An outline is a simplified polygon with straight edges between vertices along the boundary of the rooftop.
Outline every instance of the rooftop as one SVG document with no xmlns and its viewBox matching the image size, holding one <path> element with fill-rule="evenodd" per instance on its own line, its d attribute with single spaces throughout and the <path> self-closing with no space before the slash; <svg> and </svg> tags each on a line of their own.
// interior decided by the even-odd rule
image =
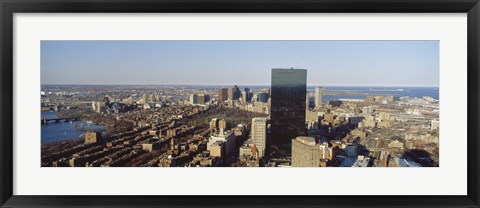
<svg viewBox="0 0 480 208">
<path fill-rule="evenodd" d="M 299 68 L 295 68 L 291 67 L 289 68 L 272 68 L 272 70 L 305 70 L 307 69 Z"/>
<path fill-rule="evenodd" d="M 315 138 L 313 137 L 301 136 L 299 136 L 294 139 L 297 141 L 303 143 L 307 145 L 315 145 L 316 143 Z"/>
</svg>

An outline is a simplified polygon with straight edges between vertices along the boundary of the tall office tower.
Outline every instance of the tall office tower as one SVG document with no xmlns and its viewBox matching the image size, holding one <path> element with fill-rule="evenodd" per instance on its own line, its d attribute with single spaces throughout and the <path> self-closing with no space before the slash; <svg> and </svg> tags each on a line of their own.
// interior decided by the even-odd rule
<svg viewBox="0 0 480 208">
<path fill-rule="evenodd" d="M 236 100 L 240 98 L 240 91 L 237 85 L 232 86 L 234 87 L 228 89 L 228 99 L 232 100 Z"/>
<path fill-rule="evenodd" d="M 234 89 L 232 88 L 228 88 L 228 98 L 229 100 L 233 100 Z"/>
<path fill-rule="evenodd" d="M 142 100 L 142 104 L 144 104 L 148 103 L 147 96 L 148 95 L 144 94 Z"/>
<path fill-rule="evenodd" d="M 246 99 L 247 102 L 250 102 L 251 100 L 251 93 L 252 95 L 250 88 L 245 88 L 244 91 L 246 95 L 245 99 Z M 243 97 L 243 93 L 242 91 L 242 95 Z"/>
<path fill-rule="evenodd" d="M 323 88 L 319 86 L 318 85 L 315 89 L 315 107 L 317 108 L 321 106 L 323 102 Z"/>
<path fill-rule="evenodd" d="M 205 99 L 205 94 L 197 94 L 197 100 L 198 104 L 204 104 L 206 102 Z"/>
<path fill-rule="evenodd" d="M 238 86 L 236 85 L 234 85 L 233 90 L 234 94 L 233 95 L 234 99 L 239 99 L 241 96 L 241 92 Z"/>
<path fill-rule="evenodd" d="M 303 136 L 306 134 L 305 121 L 306 107 L 305 103 L 306 97 L 306 93 L 307 69 L 288 69 L 274 68 L 272 69 L 271 88 L 271 130 L 270 153 L 272 153 L 272 157 L 286 157 L 291 155 L 291 140 L 299 136 Z"/>
<path fill-rule="evenodd" d="M 196 94 L 191 94 L 189 98 L 190 104 L 198 104 L 198 95 Z"/>
<path fill-rule="evenodd" d="M 228 126 L 227 122 L 223 119 L 222 119 L 218 122 L 218 126 L 220 133 L 220 134 L 224 135 L 222 134 L 227 130 Z"/>
<path fill-rule="evenodd" d="M 253 141 L 253 143 L 256 147 L 258 151 L 258 157 L 262 158 L 265 154 L 266 145 L 267 127 L 267 119 L 263 117 L 256 117 L 252 119 L 251 133 L 251 137 Z"/>
<path fill-rule="evenodd" d="M 210 133 L 217 132 L 219 119 L 217 118 L 213 118 L 210 122 Z"/>
<path fill-rule="evenodd" d="M 101 102 L 97 101 L 96 104 L 96 110 L 94 110 L 98 113 L 101 113 L 104 108 L 104 106 L 105 106 L 103 102 Z"/>
<path fill-rule="evenodd" d="M 197 100 L 199 104 L 204 104 L 210 100 L 210 96 L 205 94 L 198 94 L 197 96 Z"/>
<path fill-rule="evenodd" d="M 220 102 L 222 102 L 228 100 L 228 89 L 226 88 L 220 88 L 222 89 L 218 89 L 218 97 Z"/>
<path fill-rule="evenodd" d="M 248 102 L 247 101 L 248 96 L 248 92 L 244 91 L 242 91 L 241 94 L 241 101 L 244 103 Z"/>
<path fill-rule="evenodd" d="M 292 140 L 292 162 L 291 167 L 320 167 L 320 160 L 324 157 L 325 149 L 325 145 L 316 144 L 315 137 L 310 137 L 301 136 Z"/>
</svg>

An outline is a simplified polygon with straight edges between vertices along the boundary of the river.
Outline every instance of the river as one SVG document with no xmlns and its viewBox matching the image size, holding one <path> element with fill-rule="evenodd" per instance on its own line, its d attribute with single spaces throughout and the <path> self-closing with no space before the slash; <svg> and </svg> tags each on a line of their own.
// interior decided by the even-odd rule
<svg viewBox="0 0 480 208">
<path fill-rule="evenodd" d="M 78 129 L 76 126 L 79 125 L 86 129 L 91 130 L 104 131 L 105 127 L 102 125 L 96 125 L 88 124 L 84 121 L 74 121 L 70 122 L 61 122 L 57 123 L 41 124 L 41 144 L 46 144 L 52 142 L 69 140 L 77 138 L 83 135 L 87 131 Z M 41 118 L 46 118 L 48 119 L 53 118 L 57 118 L 56 112 L 41 112 Z"/>
</svg>

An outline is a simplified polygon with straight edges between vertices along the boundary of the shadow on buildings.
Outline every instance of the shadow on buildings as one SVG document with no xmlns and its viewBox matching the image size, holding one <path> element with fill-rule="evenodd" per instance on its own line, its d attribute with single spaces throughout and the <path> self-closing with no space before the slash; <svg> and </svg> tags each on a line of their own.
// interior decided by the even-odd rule
<svg viewBox="0 0 480 208">
<path fill-rule="evenodd" d="M 415 162 L 418 163 L 424 167 L 438 167 L 439 165 L 438 163 L 431 159 L 431 154 L 428 152 L 424 150 L 418 149 L 411 149 L 413 150 L 408 150 L 403 153 L 402 158 L 410 159 Z"/>
</svg>

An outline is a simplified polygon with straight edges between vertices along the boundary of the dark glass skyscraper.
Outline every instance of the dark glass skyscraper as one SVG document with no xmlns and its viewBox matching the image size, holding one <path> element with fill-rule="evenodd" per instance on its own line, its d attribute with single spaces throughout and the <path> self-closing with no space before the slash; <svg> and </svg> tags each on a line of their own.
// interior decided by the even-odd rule
<svg viewBox="0 0 480 208">
<path fill-rule="evenodd" d="M 270 152 L 273 157 L 282 157 L 291 155 L 291 140 L 297 137 L 306 135 L 305 121 L 306 107 L 305 103 L 306 97 L 306 93 L 307 69 L 285 69 L 275 68 L 272 69 L 271 86 L 271 129 Z"/>
<path fill-rule="evenodd" d="M 234 87 L 228 89 L 228 99 L 235 100 L 239 99 L 241 95 L 241 94 L 240 90 L 237 85 L 232 86 Z"/>
</svg>

